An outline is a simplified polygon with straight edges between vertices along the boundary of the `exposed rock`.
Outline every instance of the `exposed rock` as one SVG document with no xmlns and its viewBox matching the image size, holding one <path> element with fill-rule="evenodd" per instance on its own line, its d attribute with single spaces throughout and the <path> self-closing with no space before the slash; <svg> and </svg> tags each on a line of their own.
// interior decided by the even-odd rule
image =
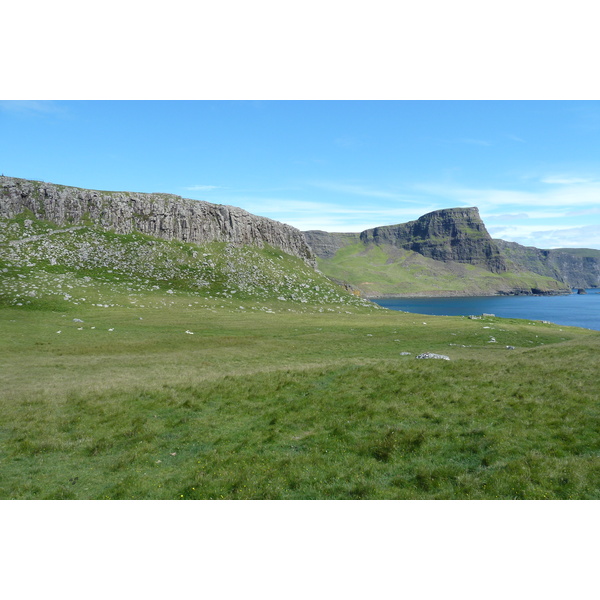
<svg viewBox="0 0 600 600">
<path fill-rule="evenodd" d="M 518 268 L 553 278 L 568 285 L 572 288 L 585 288 L 600 287 L 600 250 L 586 249 L 556 249 L 548 250 L 525 246 L 512 242 L 496 239 L 495 241 L 506 260 L 511 262 Z"/>
<path fill-rule="evenodd" d="M 432 353 L 426 352 L 416 356 L 415 358 L 420 359 L 437 359 L 450 360 L 449 356 Z"/>
<path fill-rule="evenodd" d="M 586 293 L 588 292 L 584 289 L 581 288 L 577 290 L 577 294 L 580 295 L 588 294 Z"/>
<path fill-rule="evenodd" d="M 261 246 L 269 244 L 287 253 L 301 258 L 315 268 L 316 264 L 314 255 L 300 231 L 286 224 L 251 214 L 239 208 L 186 199 L 174 195 L 120 192 L 103 192 L 2 176 L 0 180 L 0 217 L 13 217 L 29 209 L 37 218 L 48 220 L 60 225 L 85 225 L 88 221 L 97 226 L 123 234 L 138 232 L 169 240 L 175 239 L 199 244 L 214 241 L 228 242 L 238 246 L 250 244 Z"/>
<path fill-rule="evenodd" d="M 416 252 L 426 257 L 445 262 L 457 262 L 482 266 L 495 273 L 507 271 L 507 267 L 503 257 L 487 231 L 476 207 L 445 209 L 431 212 L 414 221 L 402 224 L 374 228 L 359 233 L 329 233 L 322 231 L 304 231 L 307 241 L 317 256 L 321 258 L 332 258 L 340 248 L 360 241 L 364 244 L 389 245 Z"/>
<path fill-rule="evenodd" d="M 487 231 L 476 207 L 437 210 L 427 214 L 414 221 L 403 224 L 376 228 L 364 231 L 359 235 L 364 244 L 374 243 L 378 245 L 389 244 L 418 253 L 435 260 L 446 262 L 452 261 L 482 266 L 495 273 L 507 271 L 507 266 L 496 245 Z"/>
<path fill-rule="evenodd" d="M 332 258 L 338 250 L 348 245 L 360 242 L 360 233 L 333 233 L 317 230 L 303 231 L 307 243 L 316 255 L 322 258 Z"/>
</svg>

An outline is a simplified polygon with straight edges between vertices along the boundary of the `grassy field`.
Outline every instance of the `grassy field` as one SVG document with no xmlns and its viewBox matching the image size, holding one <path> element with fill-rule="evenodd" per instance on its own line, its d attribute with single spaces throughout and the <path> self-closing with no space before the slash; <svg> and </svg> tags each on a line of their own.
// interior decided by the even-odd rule
<svg viewBox="0 0 600 600">
<path fill-rule="evenodd" d="M 530 272 L 517 272 L 493 273 L 481 267 L 465 264 L 436 261 L 414 252 L 390 246 L 366 246 L 361 243 L 347 245 L 342 248 L 331 258 L 318 260 L 320 270 L 328 276 L 351 283 L 371 297 L 390 295 L 493 295 L 499 291 L 506 292 L 517 289 L 528 290 L 535 288 L 547 291 L 568 291 L 568 287 L 550 278 Z"/>
<path fill-rule="evenodd" d="M 180 297 L 168 308 L 110 307 L 106 309 L 71 307 L 62 311 L 18 307 L 1 309 L 0 498 L 133 498 L 137 499 L 308 498 L 600 498 L 600 408 L 597 369 L 600 335 L 596 332 L 516 320 L 433 317 L 366 309 L 353 313 L 290 312 L 286 303 L 274 304 L 272 313 L 244 311 L 214 302 L 212 307 L 195 308 Z M 415 354 L 426 351 L 447 354 L 452 360 L 415 360 Z"/>
<path fill-rule="evenodd" d="M 0 498 L 5 499 L 556 499 L 600 497 L 600 393 L 597 375 L 600 333 L 544 323 L 494 318 L 428 317 L 381 309 L 341 290 L 301 261 L 270 248 L 233 248 L 221 243 L 201 247 L 176 242 L 154 241 L 139 235 L 121 236 L 89 229 L 53 232 L 44 222 L 5 221 L 0 242 Z M 451 360 L 414 360 L 422 351 L 448 355 Z"/>
</svg>

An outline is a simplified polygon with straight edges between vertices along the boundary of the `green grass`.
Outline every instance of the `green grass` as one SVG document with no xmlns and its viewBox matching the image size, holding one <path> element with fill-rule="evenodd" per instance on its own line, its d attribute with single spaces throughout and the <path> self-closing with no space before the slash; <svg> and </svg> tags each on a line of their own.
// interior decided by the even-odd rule
<svg viewBox="0 0 600 600">
<path fill-rule="evenodd" d="M 352 244 L 340 249 L 333 258 L 318 260 L 319 269 L 329 277 L 348 282 L 360 289 L 368 296 L 373 297 L 389 295 L 490 295 L 500 292 L 509 292 L 515 289 L 529 290 L 533 288 L 541 290 L 568 291 L 568 288 L 551 278 L 529 272 L 510 272 L 498 274 L 477 266 L 457 263 L 446 263 L 427 258 L 417 253 L 388 246 L 366 246 L 362 244 Z"/>
<path fill-rule="evenodd" d="M 489 319 L 476 321 L 454 317 L 425 317 L 388 311 L 348 315 L 337 313 L 237 313 L 220 308 L 191 309 L 181 299 L 167 311 L 156 309 L 108 308 L 58 312 L 17 308 L 1 310 L 0 375 L 1 498 L 133 498 L 140 499 L 223 498 L 338 499 L 374 498 L 598 498 L 600 494 L 600 409 L 596 367 L 600 336 L 594 332 L 516 320 Z M 413 357 L 424 350 L 451 355 L 451 361 L 418 361 Z M 500 343 L 488 342 L 492 334 Z"/>
<path fill-rule="evenodd" d="M 0 499 L 366 499 L 600 498 L 600 392 L 597 378 L 598 332 L 514 319 L 421 316 L 376 308 L 346 294 L 297 260 L 272 249 L 235 249 L 216 244 L 193 259 L 197 246 L 157 241 L 151 254 L 140 254 L 151 239 L 80 230 L 0 251 Z M 186 279 L 184 271 L 199 268 L 209 284 L 200 288 L 190 285 L 199 271 Z M 450 361 L 414 360 L 425 351 L 449 355 Z M 93 256 L 81 259 L 90 242 L 95 244 Z"/>
</svg>

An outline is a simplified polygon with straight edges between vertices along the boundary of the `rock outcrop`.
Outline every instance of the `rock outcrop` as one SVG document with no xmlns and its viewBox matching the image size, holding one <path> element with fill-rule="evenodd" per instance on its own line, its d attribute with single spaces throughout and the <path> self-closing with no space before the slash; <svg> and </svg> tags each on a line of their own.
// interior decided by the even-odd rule
<svg viewBox="0 0 600 600">
<path fill-rule="evenodd" d="M 497 242 L 489 235 L 476 207 L 436 210 L 408 223 L 373 228 L 360 233 L 328 233 L 321 231 L 304 231 L 305 238 L 319 259 L 319 268 L 331 278 L 347 281 L 357 288 L 367 297 L 406 296 L 482 296 L 504 294 L 554 294 L 569 293 L 569 287 L 551 268 L 544 271 L 526 268 L 501 251 Z"/>
<path fill-rule="evenodd" d="M 38 218 L 45 219 L 60 225 L 71 225 L 91 224 L 121 234 L 138 232 L 169 240 L 173 239 L 200 244 L 213 241 L 223 241 L 239 246 L 250 244 L 260 246 L 267 244 L 274 246 L 289 254 L 299 257 L 312 266 L 316 266 L 315 257 L 301 232 L 293 227 L 267 218 L 257 216 L 235 207 L 187 199 L 169 194 L 159 194 L 98 191 L 1 176 L 0 181 L 0 216 L 10 218 L 28 210 Z"/>
<path fill-rule="evenodd" d="M 414 221 L 399 225 L 375 228 L 361 233 L 359 238 L 366 244 L 373 243 L 378 245 L 389 244 L 406 250 L 410 250 L 432 259 L 444 262 L 457 262 L 483 266 L 493 273 L 500 273 L 507 270 L 507 265 L 499 250 L 486 229 L 476 207 L 445 209 L 431 212 Z"/>
<path fill-rule="evenodd" d="M 331 258 L 341 248 L 350 243 L 362 242 L 366 246 L 374 244 L 380 246 L 387 245 L 415 252 L 437 261 L 463 263 L 481 266 L 494 273 L 501 273 L 508 270 L 505 259 L 487 231 L 476 207 L 438 210 L 427 214 L 414 221 L 402 224 L 374 228 L 359 233 L 328 233 L 320 231 L 306 231 L 304 235 L 315 254 L 321 258 Z"/>
<path fill-rule="evenodd" d="M 319 230 L 311 230 L 303 232 L 306 240 L 311 249 L 318 257 L 325 258 L 331 258 L 342 248 L 348 245 L 360 242 L 360 233 L 331 233 Z"/>
<path fill-rule="evenodd" d="M 574 288 L 587 288 L 600 287 L 600 251 L 596 250 L 576 249 L 541 249 L 525 246 L 512 242 L 496 239 L 495 242 L 506 259 L 510 261 L 522 269 L 553 278 Z"/>
</svg>

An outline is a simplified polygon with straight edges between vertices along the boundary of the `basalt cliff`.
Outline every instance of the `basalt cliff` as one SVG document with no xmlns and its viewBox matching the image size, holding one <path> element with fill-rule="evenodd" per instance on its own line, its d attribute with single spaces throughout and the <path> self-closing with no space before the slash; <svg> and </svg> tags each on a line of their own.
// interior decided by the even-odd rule
<svg viewBox="0 0 600 600">
<path fill-rule="evenodd" d="M 539 249 L 535 247 L 528 247 L 512 242 L 497 239 L 494 240 L 502 253 L 506 258 L 522 268 L 541 275 L 546 275 L 564 283 L 573 288 L 593 288 L 600 287 L 600 250 L 588 249 L 570 249 L 566 248 L 554 249 Z"/>
<path fill-rule="evenodd" d="M 338 250 L 350 244 L 359 243 L 365 246 L 389 246 L 418 253 L 423 256 L 437 261 L 462 263 L 481 266 L 496 274 L 509 270 L 506 261 L 487 231 L 476 207 L 470 208 L 454 208 L 435 211 L 427 214 L 414 221 L 402 224 L 378 227 L 358 233 L 329 233 L 322 231 L 304 231 L 307 241 L 319 258 L 332 258 Z"/>
<path fill-rule="evenodd" d="M 529 261 L 524 260 L 519 252 L 491 238 L 476 207 L 437 210 L 408 223 L 374 228 L 358 233 L 329 233 L 322 231 L 305 231 L 304 235 L 318 258 L 319 267 L 325 274 L 355 285 L 367 296 L 420 295 L 484 295 L 507 294 L 544 294 L 567 293 L 572 285 L 580 286 L 581 278 L 563 276 L 578 260 L 557 254 L 550 267 L 541 258 Z M 599 281 L 598 277 L 590 274 L 586 282 Z M 587 268 L 581 264 L 580 272 Z"/>
<path fill-rule="evenodd" d="M 293 227 L 270 219 L 254 215 L 239 208 L 183 198 L 175 195 L 151 193 L 109 192 L 92 190 L 1 176 L 0 181 L 0 217 L 11 218 L 25 211 L 31 211 L 36 218 L 47 220 L 60 225 L 80 225 L 92 223 L 96 226 L 122 234 L 137 232 L 168 240 L 177 240 L 200 244 L 215 241 L 227 242 L 236 246 L 253 245 L 261 247 L 266 244 L 303 259 L 308 265 L 315 266 L 315 257 L 301 232 Z"/>
</svg>

